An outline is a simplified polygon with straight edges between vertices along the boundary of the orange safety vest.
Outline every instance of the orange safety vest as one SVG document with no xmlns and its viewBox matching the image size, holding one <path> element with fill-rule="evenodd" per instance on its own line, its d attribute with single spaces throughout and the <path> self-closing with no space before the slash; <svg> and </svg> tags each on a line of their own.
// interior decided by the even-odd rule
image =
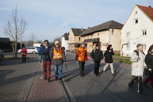
<svg viewBox="0 0 153 102">
<path fill-rule="evenodd" d="M 76 54 L 76 60 L 80 61 L 84 61 L 88 59 L 87 54 L 87 49 L 82 47 L 81 47 L 77 49 Z"/>
<path fill-rule="evenodd" d="M 59 52 L 57 52 L 54 46 L 53 53 L 53 59 L 62 59 L 63 58 L 62 54 L 62 50 L 60 46 L 59 48 Z"/>
</svg>

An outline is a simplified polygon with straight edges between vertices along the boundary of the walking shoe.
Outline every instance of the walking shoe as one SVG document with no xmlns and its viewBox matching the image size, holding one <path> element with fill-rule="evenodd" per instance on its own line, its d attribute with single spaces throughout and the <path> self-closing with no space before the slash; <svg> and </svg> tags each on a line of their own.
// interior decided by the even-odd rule
<svg viewBox="0 0 153 102">
<path fill-rule="evenodd" d="M 147 94 L 141 91 L 139 93 L 143 95 L 147 95 Z"/>
<path fill-rule="evenodd" d="M 62 82 L 62 78 L 59 78 L 59 82 Z"/>
<path fill-rule="evenodd" d="M 129 87 L 133 89 L 136 89 L 133 87 L 134 86 L 129 83 Z"/>
<path fill-rule="evenodd" d="M 50 79 L 48 79 L 48 82 L 50 82 Z"/>
<path fill-rule="evenodd" d="M 103 73 L 106 73 L 104 70 Z"/>
<path fill-rule="evenodd" d="M 112 73 L 112 75 L 115 75 L 115 73 Z"/>
<path fill-rule="evenodd" d="M 58 77 L 55 77 L 56 82 L 58 79 Z"/>
<path fill-rule="evenodd" d="M 47 80 L 46 76 L 45 78 L 44 76 L 44 80 Z"/>
</svg>

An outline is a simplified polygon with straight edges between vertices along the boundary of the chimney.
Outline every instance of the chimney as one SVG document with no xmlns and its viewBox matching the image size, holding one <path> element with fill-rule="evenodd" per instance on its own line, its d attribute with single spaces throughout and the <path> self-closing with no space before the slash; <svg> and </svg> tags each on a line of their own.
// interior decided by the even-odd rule
<svg viewBox="0 0 153 102">
<path fill-rule="evenodd" d="M 81 31 L 83 31 L 83 28 L 81 28 Z"/>
<path fill-rule="evenodd" d="M 151 8 L 152 8 L 150 4 L 148 7 Z"/>
</svg>

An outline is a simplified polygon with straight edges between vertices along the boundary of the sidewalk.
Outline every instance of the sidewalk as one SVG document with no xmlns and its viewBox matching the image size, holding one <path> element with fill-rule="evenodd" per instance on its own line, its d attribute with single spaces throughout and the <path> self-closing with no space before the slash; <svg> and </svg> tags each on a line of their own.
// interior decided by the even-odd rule
<svg viewBox="0 0 153 102">
<path fill-rule="evenodd" d="M 28 97 L 27 102 L 69 102 L 69 101 L 62 85 L 63 84 L 58 81 L 55 81 L 54 73 L 53 68 L 52 66 L 51 71 L 51 82 L 47 82 L 47 80 L 44 80 L 42 67 L 40 66 L 39 66 L 36 77 L 35 78 L 30 92 Z M 42 76 L 42 79 L 39 78 Z"/>
</svg>

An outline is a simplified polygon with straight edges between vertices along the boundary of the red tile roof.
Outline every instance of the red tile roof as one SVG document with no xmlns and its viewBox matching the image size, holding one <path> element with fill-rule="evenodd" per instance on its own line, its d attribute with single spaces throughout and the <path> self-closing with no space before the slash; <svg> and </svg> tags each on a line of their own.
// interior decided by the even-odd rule
<svg viewBox="0 0 153 102">
<path fill-rule="evenodd" d="M 136 5 L 150 18 L 153 22 L 153 8 L 151 6 L 147 7 L 146 6 Z"/>
</svg>

